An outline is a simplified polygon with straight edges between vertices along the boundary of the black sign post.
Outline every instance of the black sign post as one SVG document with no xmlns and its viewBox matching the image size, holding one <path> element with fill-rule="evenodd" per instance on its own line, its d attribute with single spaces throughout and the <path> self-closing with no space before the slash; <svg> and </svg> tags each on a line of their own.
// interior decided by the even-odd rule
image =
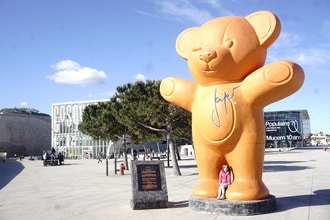
<svg viewBox="0 0 330 220">
<path fill-rule="evenodd" d="M 133 160 L 132 163 L 132 176 L 131 180 L 132 184 L 132 195 L 131 206 L 133 210 L 140 209 L 168 208 L 168 198 L 166 182 L 165 175 L 165 171 L 163 161 L 141 161 Z"/>
</svg>

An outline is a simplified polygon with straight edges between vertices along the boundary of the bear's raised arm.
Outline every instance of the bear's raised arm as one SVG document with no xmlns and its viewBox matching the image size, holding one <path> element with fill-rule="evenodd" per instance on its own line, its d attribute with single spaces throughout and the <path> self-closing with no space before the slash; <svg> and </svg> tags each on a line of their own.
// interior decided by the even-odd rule
<svg viewBox="0 0 330 220">
<path fill-rule="evenodd" d="M 249 102 L 255 105 L 262 107 L 277 101 L 286 97 L 292 94 L 298 90 L 302 85 L 304 81 L 304 73 L 302 69 L 299 65 L 289 61 L 282 60 L 266 65 L 247 76 L 242 85 L 242 89 L 245 99 Z"/>
<path fill-rule="evenodd" d="M 162 80 L 160 87 L 160 92 L 163 98 L 168 101 L 188 111 L 191 111 L 191 107 L 195 96 L 196 88 L 196 84 L 190 81 L 182 79 L 170 77 L 172 78 L 169 78 Z"/>
</svg>

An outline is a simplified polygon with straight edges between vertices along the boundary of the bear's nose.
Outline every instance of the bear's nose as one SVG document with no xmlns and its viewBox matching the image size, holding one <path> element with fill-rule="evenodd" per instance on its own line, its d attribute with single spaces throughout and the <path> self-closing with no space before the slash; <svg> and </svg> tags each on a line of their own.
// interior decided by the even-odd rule
<svg viewBox="0 0 330 220">
<path fill-rule="evenodd" d="M 215 58 L 216 58 L 216 51 L 214 50 L 204 50 L 200 53 L 199 58 L 199 59 L 207 63 L 208 63 Z"/>
</svg>

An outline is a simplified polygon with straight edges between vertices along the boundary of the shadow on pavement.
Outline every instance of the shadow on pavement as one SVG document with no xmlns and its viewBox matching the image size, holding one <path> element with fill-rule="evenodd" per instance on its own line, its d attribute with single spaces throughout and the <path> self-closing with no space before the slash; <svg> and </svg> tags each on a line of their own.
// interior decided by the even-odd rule
<svg viewBox="0 0 330 220">
<path fill-rule="evenodd" d="M 5 186 L 21 172 L 24 168 L 24 167 L 19 161 L 12 159 L 6 159 L 8 160 L 4 163 L 1 163 L 0 166 L 0 190 Z"/>
<path fill-rule="evenodd" d="M 296 208 L 302 207 L 315 206 L 330 205 L 330 189 L 321 189 L 323 190 L 318 190 L 313 192 L 313 194 L 301 195 L 284 197 L 276 198 L 277 208 L 275 212 L 281 212 Z M 171 208 L 184 208 L 189 206 L 189 204 L 188 200 L 184 200 L 186 201 L 172 202 L 168 202 L 168 207 Z"/>
<path fill-rule="evenodd" d="M 188 200 L 184 200 L 186 201 L 172 202 L 168 202 L 168 208 L 185 208 L 189 206 L 189 204 Z"/>
<path fill-rule="evenodd" d="M 330 189 L 321 189 L 323 190 L 318 190 L 313 192 L 313 194 L 301 195 L 284 197 L 276 198 L 277 208 L 275 212 L 281 212 L 296 208 L 302 207 L 315 206 L 330 205 Z M 172 202 L 168 202 L 168 208 L 184 208 L 189 206 L 189 204 L 188 200 L 184 200 L 186 201 Z"/>
<path fill-rule="evenodd" d="M 287 171 L 295 171 L 300 170 L 311 169 L 311 167 L 307 166 L 293 166 L 277 165 L 267 166 L 269 165 L 265 166 L 264 165 L 263 171 L 266 172 L 270 172 Z"/>
<path fill-rule="evenodd" d="M 296 171 L 300 170 L 311 169 L 311 167 L 307 166 L 291 165 L 289 164 L 296 163 L 303 163 L 307 161 L 265 161 L 264 164 L 263 171 L 266 172 L 270 172 L 287 171 Z"/>
<path fill-rule="evenodd" d="M 277 208 L 276 212 L 280 212 L 285 211 L 296 208 L 301 207 L 315 206 L 330 205 L 330 189 L 321 189 L 323 190 L 318 190 L 313 192 L 313 194 L 302 195 L 283 197 L 277 198 Z"/>
<path fill-rule="evenodd" d="M 48 165 L 45 167 L 56 167 L 69 166 L 80 165 L 84 163 L 63 163 L 60 165 Z"/>
</svg>

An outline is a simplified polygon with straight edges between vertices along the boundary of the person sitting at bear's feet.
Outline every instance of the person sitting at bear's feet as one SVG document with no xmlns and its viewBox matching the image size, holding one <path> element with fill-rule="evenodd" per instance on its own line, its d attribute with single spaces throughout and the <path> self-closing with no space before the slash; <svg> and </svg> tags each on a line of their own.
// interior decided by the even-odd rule
<svg viewBox="0 0 330 220">
<path fill-rule="evenodd" d="M 232 181 L 232 177 L 230 169 L 228 165 L 223 165 L 221 171 L 220 169 L 219 178 L 219 183 L 218 194 L 217 199 L 221 199 L 219 200 L 225 199 L 225 192 L 227 188 L 231 183 Z"/>
</svg>

